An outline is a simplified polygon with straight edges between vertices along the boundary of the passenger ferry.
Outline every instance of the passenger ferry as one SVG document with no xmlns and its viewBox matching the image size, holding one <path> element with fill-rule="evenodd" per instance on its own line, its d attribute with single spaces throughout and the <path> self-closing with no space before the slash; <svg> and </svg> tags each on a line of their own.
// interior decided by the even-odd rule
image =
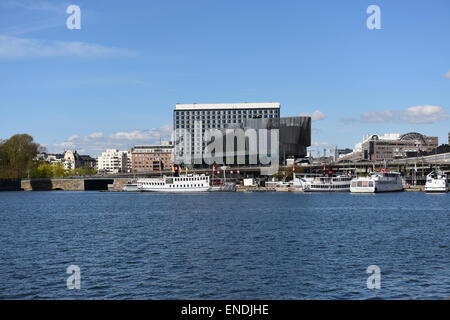
<svg viewBox="0 0 450 320">
<path fill-rule="evenodd" d="M 296 178 L 294 175 L 293 187 L 298 186 L 305 192 L 346 192 L 350 191 L 350 184 L 353 176 L 345 175 L 336 175 L 330 176 L 318 175 L 316 176 L 309 176 L 301 178 Z"/>
<path fill-rule="evenodd" d="M 167 192 L 176 193 L 199 192 L 205 192 L 210 190 L 210 177 L 203 174 L 201 175 L 197 175 L 185 175 L 177 177 L 168 177 L 164 176 L 159 178 L 144 178 L 137 181 L 139 191 L 152 192 Z"/>
<path fill-rule="evenodd" d="M 374 172 L 367 177 L 354 178 L 351 182 L 350 192 L 354 193 L 371 193 L 386 192 L 403 191 L 403 185 L 401 175 L 399 172 L 389 172 L 383 171 L 381 172 Z"/>
<path fill-rule="evenodd" d="M 431 173 L 427 175 L 427 177 L 425 187 L 425 192 L 448 192 L 448 188 L 447 175 L 441 171 L 432 171 Z"/>
</svg>

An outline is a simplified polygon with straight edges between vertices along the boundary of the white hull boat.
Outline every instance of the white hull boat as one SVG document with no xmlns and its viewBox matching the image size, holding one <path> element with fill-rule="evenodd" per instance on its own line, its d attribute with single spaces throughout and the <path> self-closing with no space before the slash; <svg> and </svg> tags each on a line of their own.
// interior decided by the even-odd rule
<svg viewBox="0 0 450 320">
<path fill-rule="evenodd" d="M 137 180 L 138 187 L 138 191 L 149 192 L 179 193 L 187 193 L 206 192 L 210 190 L 210 181 L 209 176 L 203 175 L 188 175 L 176 177 L 166 177 L 166 176 L 159 178 L 145 178 Z"/>
<path fill-rule="evenodd" d="M 447 175 L 442 172 L 438 171 L 434 171 L 427 175 L 427 176 L 425 188 L 425 192 L 430 193 L 443 193 L 448 192 L 448 186 Z"/>
<path fill-rule="evenodd" d="M 298 187 L 305 192 L 350 192 L 350 185 L 352 177 L 348 175 L 322 176 L 324 175 L 318 176 L 298 178 L 294 176 L 293 186 Z"/>
<path fill-rule="evenodd" d="M 366 177 L 355 178 L 351 182 L 350 191 L 353 193 L 371 193 L 390 192 L 403 191 L 403 184 L 401 174 L 397 172 L 375 172 Z"/>
</svg>

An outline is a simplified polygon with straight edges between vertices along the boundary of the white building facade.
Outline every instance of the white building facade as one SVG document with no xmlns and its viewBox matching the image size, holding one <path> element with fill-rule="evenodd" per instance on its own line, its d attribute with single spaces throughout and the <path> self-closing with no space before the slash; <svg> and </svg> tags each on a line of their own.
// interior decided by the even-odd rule
<svg viewBox="0 0 450 320">
<path fill-rule="evenodd" d="M 98 157 L 97 164 L 98 171 L 101 173 L 114 174 L 127 172 L 127 166 L 128 160 L 126 152 L 115 149 L 108 149 Z"/>
</svg>

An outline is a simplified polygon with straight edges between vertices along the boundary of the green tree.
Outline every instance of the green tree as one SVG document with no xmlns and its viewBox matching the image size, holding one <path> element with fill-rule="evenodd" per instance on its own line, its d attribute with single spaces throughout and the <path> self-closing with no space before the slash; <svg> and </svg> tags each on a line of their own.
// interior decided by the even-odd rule
<svg viewBox="0 0 450 320">
<path fill-rule="evenodd" d="M 51 164 L 50 164 L 46 162 L 41 162 L 30 171 L 30 178 L 51 178 L 53 174 Z"/>
<path fill-rule="evenodd" d="M 39 144 L 33 141 L 33 137 L 27 134 L 17 134 L 6 140 L 0 141 L 0 178 L 15 179 L 27 177 L 34 165 L 34 159 L 37 153 L 44 150 Z"/>
<path fill-rule="evenodd" d="M 63 164 L 58 162 L 58 163 L 53 164 L 52 173 L 53 171 L 53 177 L 57 177 L 58 178 L 66 176 L 68 173 L 64 167 Z"/>
<path fill-rule="evenodd" d="M 77 176 L 85 176 L 94 175 L 98 172 L 96 170 L 88 166 L 83 167 L 73 169 L 70 171 L 70 175 Z"/>
<path fill-rule="evenodd" d="M 55 163 L 51 164 L 47 162 L 39 162 L 30 172 L 30 178 L 55 178 L 53 177 L 59 178 L 63 177 L 67 175 L 67 171 L 66 171 L 61 163 Z"/>
</svg>

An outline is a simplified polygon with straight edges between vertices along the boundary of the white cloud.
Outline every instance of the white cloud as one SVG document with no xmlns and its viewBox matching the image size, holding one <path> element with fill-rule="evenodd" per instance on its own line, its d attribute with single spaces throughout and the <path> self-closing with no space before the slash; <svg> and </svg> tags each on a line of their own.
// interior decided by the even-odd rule
<svg viewBox="0 0 450 320">
<path fill-rule="evenodd" d="M 327 142 L 313 141 L 312 140 L 311 146 L 314 147 L 328 147 L 333 146 L 333 145 Z"/>
<path fill-rule="evenodd" d="M 145 130 L 135 130 L 128 132 L 118 132 L 108 135 L 106 135 L 100 132 L 94 132 L 86 136 L 83 136 L 76 134 L 69 137 L 64 141 L 59 143 L 43 145 L 48 149 L 49 152 L 56 153 L 66 150 L 75 150 L 95 156 L 109 148 L 123 150 L 130 148 L 135 145 L 159 143 L 160 139 L 165 140 L 171 140 L 172 128 L 168 124 L 162 127 Z"/>
<path fill-rule="evenodd" d="M 95 132 L 87 136 L 90 138 L 98 138 L 103 137 L 103 133 L 99 132 Z"/>
<path fill-rule="evenodd" d="M 64 12 L 66 7 L 68 6 L 68 2 L 58 3 L 42 0 L 19 0 L 21 1 L 15 0 L 2 0 L 1 6 L 7 8 L 13 8 L 15 7 L 32 11 L 46 11 L 59 12 Z"/>
<path fill-rule="evenodd" d="M 89 43 L 73 41 L 51 41 L 26 38 L 21 38 L 12 36 L 0 35 L 0 58 L 28 58 L 51 57 L 70 57 L 87 58 L 110 57 L 136 57 L 137 53 L 132 50 L 120 48 L 110 47 Z"/>
<path fill-rule="evenodd" d="M 361 115 L 361 121 L 365 122 L 376 123 L 384 122 L 392 120 L 394 117 L 394 112 L 390 111 L 369 111 L 367 112 L 363 112 Z"/>
<path fill-rule="evenodd" d="M 315 110 L 314 112 L 310 114 L 308 113 L 301 113 L 300 116 L 310 116 L 313 122 L 314 121 L 319 121 L 325 119 L 326 117 L 325 113 L 319 110 Z"/>
<path fill-rule="evenodd" d="M 37 0 L 0 0 L 0 11 L 4 11 L 8 10 L 11 15 L 20 17 L 17 19 L 10 19 L 13 21 L 20 21 L 20 25 L 12 25 L 0 30 L 0 34 L 15 35 L 25 34 L 58 27 L 60 28 L 64 26 L 64 23 L 68 16 L 65 9 L 71 4 L 69 2 Z"/>
<path fill-rule="evenodd" d="M 36 22 L 13 26 L 8 27 L 0 31 L 1 34 L 15 35 L 19 35 L 31 33 L 48 29 L 59 27 L 61 26 L 61 19 L 57 20 L 52 18 L 50 22 L 47 18 L 47 20 L 43 21 Z"/>
<path fill-rule="evenodd" d="M 420 106 L 414 106 L 401 110 L 368 111 L 361 114 L 359 119 L 349 118 L 341 119 L 342 122 L 347 124 L 354 122 L 378 123 L 389 122 L 416 124 L 422 124 L 433 123 L 450 119 L 450 115 L 443 107 L 430 105 L 424 105 Z"/>
<path fill-rule="evenodd" d="M 96 86 L 121 86 L 152 87 L 153 85 L 148 81 L 139 79 L 132 76 L 124 75 L 115 75 L 107 75 L 76 80 L 70 80 L 62 82 L 61 81 L 42 84 L 43 87 L 48 88 L 62 88 L 73 87 Z"/>
<path fill-rule="evenodd" d="M 403 122 L 412 123 L 431 123 L 448 119 L 450 118 L 450 114 L 443 108 L 439 106 L 426 105 L 424 106 L 418 106 L 410 107 L 405 110 L 401 112 L 401 116 L 400 117 Z"/>
<path fill-rule="evenodd" d="M 444 78 L 449 79 L 450 79 L 450 69 L 444 76 Z"/>
</svg>

